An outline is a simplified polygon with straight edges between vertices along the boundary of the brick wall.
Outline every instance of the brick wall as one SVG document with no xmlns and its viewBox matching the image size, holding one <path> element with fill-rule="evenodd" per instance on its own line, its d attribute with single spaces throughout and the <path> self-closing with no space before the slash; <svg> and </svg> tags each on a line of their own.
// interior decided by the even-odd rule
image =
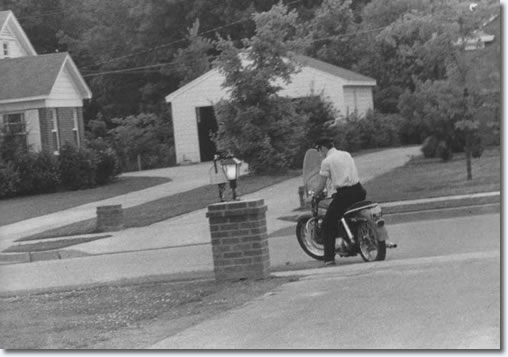
<svg viewBox="0 0 508 357">
<path fill-rule="evenodd" d="M 85 130 L 84 126 L 83 109 L 80 107 L 78 107 L 74 109 L 76 109 L 78 114 L 78 122 L 80 139 L 80 143 L 81 147 L 85 147 Z"/>
<path fill-rule="evenodd" d="M 48 152 L 52 153 L 54 151 L 53 146 L 53 142 L 51 130 L 51 122 L 49 110 L 46 108 L 40 108 L 39 111 L 40 130 L 41 136 L 41 144 L 42 150 Z"/>
<path fill-rule="evenodd" d="M 268 276 L 270 267 L 266 220 L 265 212 L 267 208 L 264 204 L 264 199 L 256 200 L 242 201 L 212 204 L 208 208 L 207 217 L 209 218 L 215 274 L 216 280 L 232 280 L 250 278 L 260 279 Z"/>
<path fill-rule="evenodd" d="M 67 142 L 74 146 L 77 146 L 73 131 L 74 125 L 73 112 L 74 108 L 58 108 L 57 111 L 60 136 L 60 141 L 62 146 Z"/>
<path fill-rule="evenodd" d="M 84 129 L 82 108 L 74 108 L 67 107 L 63 108 L 57 108 L 57 118 L 59 129 L 58 133 L 61 147 L 66 142 L 68 142 L 75 146 L 75 141 L 73 129 L 74 128 L 73 113 L 74 109 L 76 109 L 78 113 L 78 128 L 81 147 L 84 145 Z M 39 108 L 39 114 L 41 137 L 41 142 L 42 150 L 53 153 L 55 148 L 54 147 L 52 131 L 51 114 L 49 108 Z"/>
<path fill-rule="evenodd" d="M 122 205 L 109 205 L 107 206 L 100 206 L 96 208 L 97 216 L 97 225 L 96 230 L 99 232 L 108 232 L 117 231 L 123 229 L 124 225 L 124 219 Z"/>
</svg>

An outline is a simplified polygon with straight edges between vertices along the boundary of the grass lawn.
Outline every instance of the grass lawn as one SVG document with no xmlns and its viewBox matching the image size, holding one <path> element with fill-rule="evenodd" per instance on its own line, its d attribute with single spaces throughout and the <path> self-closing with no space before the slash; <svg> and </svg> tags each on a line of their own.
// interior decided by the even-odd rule
<svg viewBox="0 0 508 357">
<path fill-rule="evenodd" d="M 106 199 L 127 193 L 136 191 L 171 181 L 170 179 L 157 177 L 121 177 L 110 184 L 91 189 L 53 193 L 7 199 L 0 200 L 0 226 L 52 213 L 84 204 Z"/>
<path fill-rule="evenodd" d="M 472 159 L 472 173 L 473 179 L 468 181 L 466 174 L 466 162 L 464 153 L 456 154 L 451 162 L 443 162 L 439 159 L 425 159 L 421 157 L 414 158 L 405 165 L 375 178 L 364 185 L 368 193 L 369 199 L 380 202 L 398 201 L 465 194 L 495 191 L 499 191 L 501 187 L 501 149 L 496 147 L 486 150 L 480 158 Z"/>
<path fill-rule="evenodd" d="M 35 252 L 59 249 L 67 247 L 74 245 L 111 237 L 111 235 L 102 235 L 100 236 L 86 237 L 84 238 L 80 237 L 61 240 L 52 241 L 43 241 L 31 244 L 28 244 L 12 246 L 2 252 L 10 253 L 19 252 Z"/>
<path fill-rule="evenodd" d="M 124 228 L 142 227 L 180 215 L 200 209 L 218 201 L 218 191 L 216 186 L 207 185 L 192 190 L 165 197 L 140 205 L 129 208 L 123 210 L 124 216 Z M 66 236 L 95 233 L 97 219 L 93 218 L 47 231 L 20 239 L 19 241 L 24 241 Z M 240 189 L 238 194 L 248 194 L 302 174 L 299 169 L 282 175 L 250 176 L 242 176 L 239 180 Z M 226 192 L 226 199 L 230 193 Z"/>
<path fill-rule="evenodd" d="M 386 202 L 482 192 L 496 191 L 500 190 L 501 159 L 500 148 L 493 148 L 485 151 L 481 158 L 473 160 L 473 181 L 466 180 L 466 165 L 464 154 L 456 154 L 452 161 L 444 163 L 439 159 L 424 159 L 420 157 L 414 158 L 404 166 L 373 179 L 365 184 L 368 194 L 368 199 L 379 202 Z M 126 228 L 145 226 L 205 207 L 212 203 L 217 202 L 217 189 L 208 185 L 133 207 L 124 210 L 125 224 Z M 96 220 L 93 218 L 88 220 L 79 222 L 20 239 L 22 241 L 94 233 L 96 228 Z M 292 171 L 284 175 L 272 176 L 245 176 L 240 179 L 241 194 L 248 194 L 301 174 L 300 171 Z"/>
</svg>

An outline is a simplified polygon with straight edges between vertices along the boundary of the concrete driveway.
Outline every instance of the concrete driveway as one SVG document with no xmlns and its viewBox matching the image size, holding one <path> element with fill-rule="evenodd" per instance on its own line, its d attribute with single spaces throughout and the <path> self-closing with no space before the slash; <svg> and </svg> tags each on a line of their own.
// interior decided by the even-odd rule
<svg viewBox="0 0 508 357">
<path fill-rule="evenodd" d="M 161 177 L 170 178 L 171 181 L 160 185 L 114 197 L 104 200 L 90 203 L 46 215 L 33 218 L 0 227 L 0 250 L 6 249 L 16 240 L 20 238 L 84 220 L 96 217 L 96 206 L 121 204 L 123 208 L 128 208 L 149 202 L 167 196 L 179 193 L 209 184 L 209 177 L 208 173 L 212 165 L 210 162 L 196 164 L 152 170 L 128 173 L 123 174 L 123 176 Z M 248 170 L 248 165 L 243 164 L 241 168 L 241 174 L 245 174 Z"/>
<path fill-rule="evenodd" d="M 153 224 L 147 227 L 134 228 L 112 233 L 112 238 L 99 240 L 71 247 L 67 250 L 77 250 L 89 254 L 102 254 L 123 251 L 131 251 L 172 247 L 176 246 L 209 243 L 210 239 L 208 221 L 206 217 L 206 209 L 201 209 L 196 211 Z M 297 177 L 266 188 L 251 194 L 242 196 L 242 199 L 264 199 L 268 209 L 266 216 L 267 222 L 268 234 L 290 227 L 294 227 L 294 221 L 280 218 L 294 216 L 300 213 L 294 211 L 299 205 L 298 187 L 302 185 L 301 177 Z M 363 183 L 378 175 L 386 172 L 407 162 L 411 156 L 419 153 L 419 147 L 389 149 L 379 152 L 359 156 L 356 161 Z M 241 191 L 241 179 L 239 183 Z M 207 166 L 202 169 L 210 168 Z"/>
</svg>

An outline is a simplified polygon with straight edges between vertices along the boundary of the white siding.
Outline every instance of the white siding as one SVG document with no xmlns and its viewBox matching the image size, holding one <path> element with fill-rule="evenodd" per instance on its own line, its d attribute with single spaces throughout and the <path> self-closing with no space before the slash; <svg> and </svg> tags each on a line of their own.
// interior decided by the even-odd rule
<svg viewBox="0 0 508 357">
<path fill-rule="evenodd" d="M 6 26 L 0 34 L 0 59 L 5 58 L 15 58 L 20 57 L 27 56 L 27 54 L 13 33 L 9 26 Z M 8 56 L 4 56 L 3 44 L 8 43 L 8 49 L 9 51 Z"/>
<path fill-rule="evenodd" d="M 25 118 L 27 134 L 27 143 L 29 147 L 32 151 L 39 152 L 42 150 L 41 137 L 40 129 L 39 116 L 38 110 L 29 110 L 25 112 Z"/>
<path fill-rule="evenodd" d="M 288 85 L 278 84 L 283 88 L 279 93 L 279 95 L 291 98 L 297 98 L 312 95 L 318 95 L 322 96 L 324 100 L 331 102 L 337 111 L 343 113 L 344 108 L 342 99 L 343 95 L 343 91 L 342 89 L 344 82 L 340 78 L 314 69 L 309 67 L 303 67 L 300 71 L 292 76 L 292 81 Z"/>
<path fill-rule="evenodd" d="M 228 98 L 228 93 L 221 87 L 224 78 L 218 71 L 213 70 L 169 95 L 166 99 L 171 102 L 174 131 L 176 157 L 178 164 L 187 161 L 200 162 L 200 155 L 196 113 L 196 107 L 215 105 L 221 98 Z M 278 95 L 295 98 L 311 95 L 320 95 L 326 100 L 332 103 L 339 114 L 346 115 L 348 106 L 351 112 L 355 106 L 360 114 L 365 114 L 369 109 L 373 109 L 372 86 L 353 86 L 344 79 L 310 67 L 303 67 L 300 72 L 293 75 L 291 83 L 287 85 L 280 83 L 279 85 L 283 88 Z"/>
<path fill-rule="evenodd" d="M 72 78 L 67 69 L 64 67 L 57 79 L 54 85 L 46 102 L 48 107 L 82 107 L 82 102 L 81 95 L 76 87 Z"/>
<path fill-rule="evenodd" d="M 214 105 L 222 98 L 228 96 L 221 86 L 223 81 L 223 76 L 216 71 L 212 71 L 203 81 L 199 81 L 187 89 L 184 94 L 178 96 L 171 102 L 174 131 L 175 149 L 177 162 L 180 163 L 187 161 L 196 162 L 201 162 L 200 155 L 196 111 L 196 107 L 209 106 Z"/>
<path fill-rule="evenodd" d="M 352 87 L 344 87 L 344 91 L 345 115 L 351 114 L 357 112 L 359 116 L 363 116 L 369 111 L 367 110 L 373 109 L 373 105 L 372 88 L 370 87 L 356 86 Z"/>
<path fill-rule="evenodd" d="M 3 113 L 18 111 L 25 111 L 27 110 L 41 108 L 46 107 L 44 100 L 33 100 L 31 101 L 26 101 L 16 102 L 12 103 L 0 104 L 0 115 Z"/>
</svg>

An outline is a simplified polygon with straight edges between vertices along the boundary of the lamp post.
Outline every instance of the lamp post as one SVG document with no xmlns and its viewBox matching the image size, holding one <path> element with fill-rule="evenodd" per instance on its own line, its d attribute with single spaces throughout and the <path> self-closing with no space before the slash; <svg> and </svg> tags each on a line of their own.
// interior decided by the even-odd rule
<svg viewBox="0 0 508 357">
<path fill-rule="evenodd" d="M 226 189 L 226 183 L 228 182 L 221 164 L 220 166 L 221 160 L 219 155 L 215 155 L 213 162 L 213 166 L 210 169 L 209 173 L 210 179 L 210 184 L 218 184 L 219 201 L 224 203 L 224 193 Z"/>
<path fill-rule="evenodd" d="M 230 184 L 232 190 L 233 200 L 237 200 L 236 190 L 237 184 L 237 180 L 239 176 L 240 172 L 241 161 L 234 157 L 230 156 L 222 160 L 221 164 L 225 175 Z"/>
</svg>

